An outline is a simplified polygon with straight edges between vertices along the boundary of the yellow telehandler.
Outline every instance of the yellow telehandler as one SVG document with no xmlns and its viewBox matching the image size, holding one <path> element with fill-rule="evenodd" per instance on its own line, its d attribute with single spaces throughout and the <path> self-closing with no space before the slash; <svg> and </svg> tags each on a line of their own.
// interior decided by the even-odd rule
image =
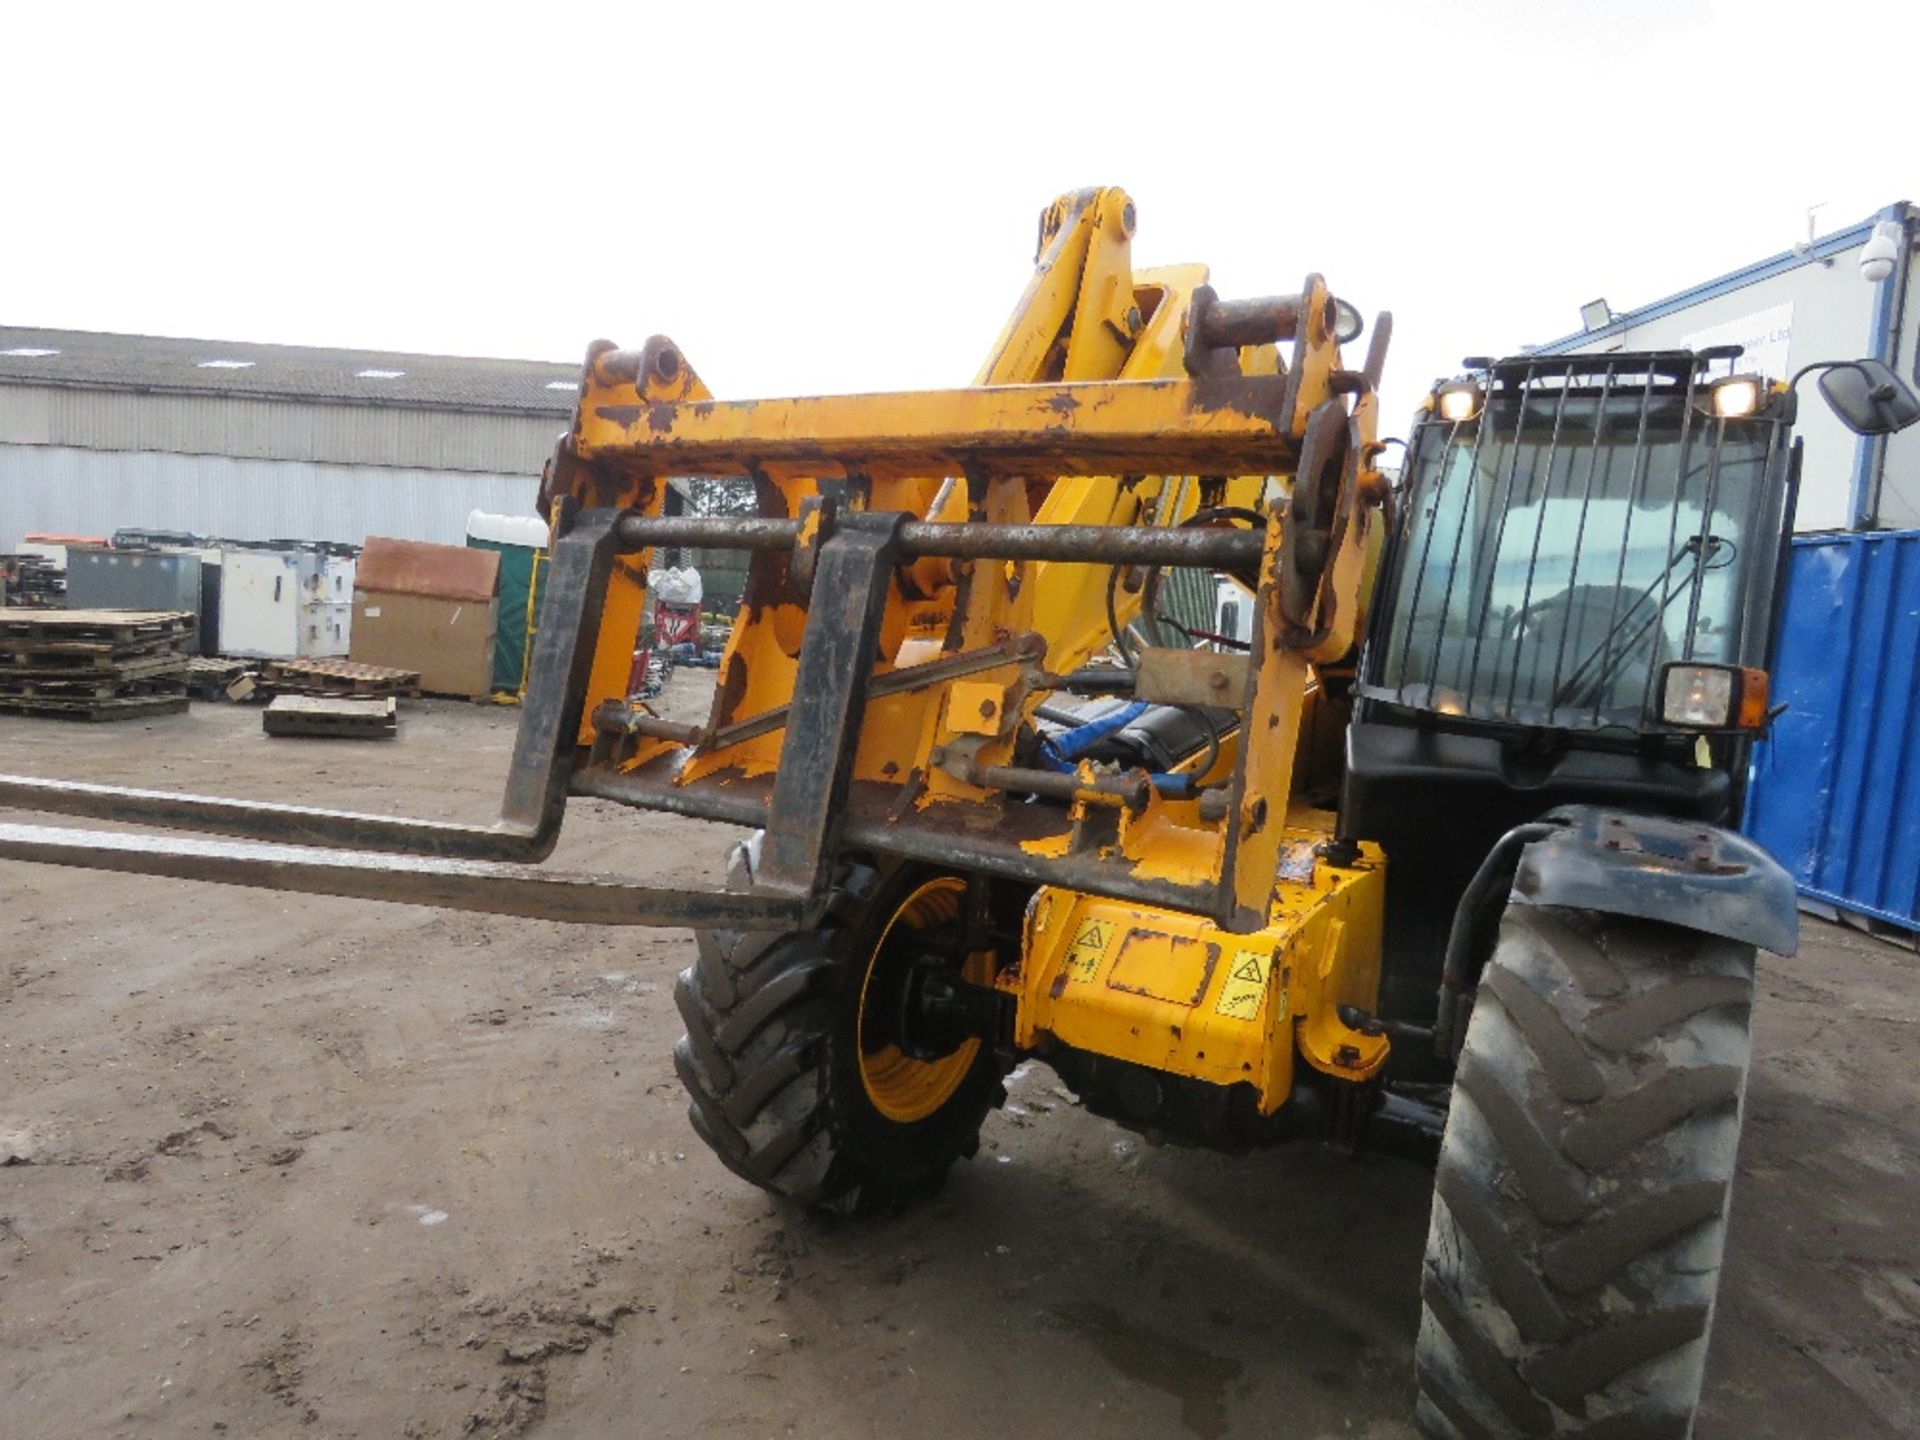
<svg viewBox="0 0 1920 1440">
<path fill-rule="evenodd" d="M 1315 275 L 1281 298 L 1220 300 L 1201 266 L 1134 267 L 1135 204 L 1111 187 L 1065 194 L 1043 213 L 1034 277 L 971 387 L 944 392 L 718 401 L 671 341 L 589 348 L 575 417 L 541 483 L 553 536 L 532 668 L 499 823 L 488 828 L 3 776 L 0 805 L 233 837 L 221 840 L 0 824 L 0 857 L 594 923 L 692 927 L 698 947 L 675 992 L 687 1033 L 675 1053 L 696 1130 L 735 1174 L 793 1202 L 848 1212 L 909 1201 L 969 1155 L 1013 1065 L 1037 1056 L 1102 1116 L 1167 1139 L 1233 1149 L 1297 1136 L 1418 1150 L 1437 1167 L 1417 1354 L 1420 1423 L 1433 1436 L 1683 1437 L 1692 1427 L 1720 1261 L 1748 1054 L 1755 948 L 1795 949 L 1795 895 L 1786 874 L 1738 831 L 1750 744 L 1769 719 L 1765 671 L 1797 462 L 1793 386 L 1714 372 L 1725 351 L 1479 359 L 1427 399 L 1394 484 L 1381 469 L 1375 405 L 1391 325 L 1379 316 L 1357 368 L 1346 358 L 1363 320 Z M 749 579 L 703 723 L 674 723 L 626 692 L 651 551 L 677 545 L 750 552 Z M 719 892 L 694 894 L 542 868 L 572 794 L 752 828 Z M 1862 434 L 1910 424 L 1920 406 L 1883 365 L 1828 366 L 1821 388 Z M 757 513 L 716 519 L 675 514 L 670 477 L 731 477 L 751 484 Z"/>
</svg>

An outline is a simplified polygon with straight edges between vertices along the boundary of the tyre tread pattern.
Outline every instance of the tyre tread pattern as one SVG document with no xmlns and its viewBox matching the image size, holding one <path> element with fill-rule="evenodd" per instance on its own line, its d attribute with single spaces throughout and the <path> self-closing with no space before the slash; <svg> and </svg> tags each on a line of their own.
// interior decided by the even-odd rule
<svg viewBox="0 0 1920 1440">
<path fill-rule="evenodd" d="M 1685 978 L 1651 989 L 1631 1000 L 1596 1013 L 1586 1024 L 1585 1034 L 1593 1043 L 1612 1053 L 1622 1053 L 1707 1010 L 1722 1006 L 1749 1006 L 1752 987 L 1740 978 L 1708 975 Z"/>
<path fill-rule="evenodd" d="M 1422 1428 L 1436 1436 L 1585 1440 L 1684 1440 L 1697 1399 L 1731 1177 L 1732 1140 L 1746 1074 L 1752 982 L 1752 948 L 1655 922 L 1514 903 L 1482 982 L 1456 1078 L 1455 1105 L 1442 1153 L 1422 1296 L 1425 1311 L 1417 1362 Z"/>
<path fill-rule="evenodd" d="M 795 1203 L 843 1211 L 890 1206 L 937 1185 L 954 1160 L 976 1148 L 978 1123 L 988 1109 L 977 1084 L 970 1085 L 936 1138 L 912 1137 L 894 1154 L 875 1150 L 860 1121 L 849 1117 L 844 1060 L 834 1060 L 853 965 L 846 951 L 882 886 L 876 870 L 855 864 L 843 869 L 828 913 L 814 930 L 784 933 L 698 931 L 695 963 L 679 975 L 674 995 L 687 1032 L 674 1051 L 675 1068 L 689 1096 L 689 1118 L 696 1132 L 735 1175 Z M 737 847 L 728 880 L 736 889 L 750 885 L 754 855 L 749 844 Z"/>
</svg>

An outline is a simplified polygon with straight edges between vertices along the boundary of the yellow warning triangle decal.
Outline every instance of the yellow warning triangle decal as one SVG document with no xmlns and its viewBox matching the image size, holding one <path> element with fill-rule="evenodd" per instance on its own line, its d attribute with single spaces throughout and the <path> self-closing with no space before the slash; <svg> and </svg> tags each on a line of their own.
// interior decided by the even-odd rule
<svg viewBox="0 0 1920 1440">
<path fill-rule="evenodd" d="M 1265 978 L 1257 956 L 1250 953 L 1243 952 L 1244 957 L 1232 972 L 1232 979 L 1258 984 L 1262 983 Z"/>
<path fill-rule="evenodd" d="M 1084 924 L 1072 942 L 1073 948 L 1084 948 L 1104 949 L 1107 943 L 1107 933 L 1103 923 L 1098 920 L 1091 920 Z"/>
</svg>

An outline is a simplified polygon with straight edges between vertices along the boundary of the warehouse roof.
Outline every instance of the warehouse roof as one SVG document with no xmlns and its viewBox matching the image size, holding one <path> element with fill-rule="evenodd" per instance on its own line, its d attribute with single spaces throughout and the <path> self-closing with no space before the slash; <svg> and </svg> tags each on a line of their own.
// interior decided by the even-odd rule
<svg viewBox="0 0 1920 1440">
<path fill-rule="evenodd" d="M 563 415 L 573 410 L 581 368 L 577 363 L 463 357 L 105 333 L 0 325 L 0 384 L 12 382 L 110 390 L 287 399 L 363 405 Z"/>
</svg>

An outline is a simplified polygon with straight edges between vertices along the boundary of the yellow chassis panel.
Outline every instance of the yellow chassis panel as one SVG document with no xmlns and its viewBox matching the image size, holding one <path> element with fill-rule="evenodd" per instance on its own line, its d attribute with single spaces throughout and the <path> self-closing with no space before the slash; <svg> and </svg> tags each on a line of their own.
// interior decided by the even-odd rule
<svg viewBox="0 0 1920 1440">
<path fill-rule="evenodd" d="M 1370 1012 L 1377 1008 L 1385 869 L 1383 854 L 1368 846 L 1351 868 L 1330 865 L 1313 850 L 1331 837 L 1331 815 L 1297 809 L 1282 831 L 1283 865 L 1266 928 L 1250 934 L 1229 934 L 1202 917 L 1054 889 L 1041 889 L 1028 907 L 1021 964 L 999 976 L 998 986 L 1017 997 L 1015 1040 L 1019 1048 L 1044 1053 L 1051 1042 L 1214 1084 L 1256 1086 L 1260 1114 L 1273 1114 L 1292 1093 L 1296 1050 L 1313 1067 L 1341 1081 L 1360 1082 L 1375 1076 L 1388 1058 L 1388 1040 L 1349 1028 L 1338 1017 L 1337 1006 L 1350 1003 Z"/>
</svg>

